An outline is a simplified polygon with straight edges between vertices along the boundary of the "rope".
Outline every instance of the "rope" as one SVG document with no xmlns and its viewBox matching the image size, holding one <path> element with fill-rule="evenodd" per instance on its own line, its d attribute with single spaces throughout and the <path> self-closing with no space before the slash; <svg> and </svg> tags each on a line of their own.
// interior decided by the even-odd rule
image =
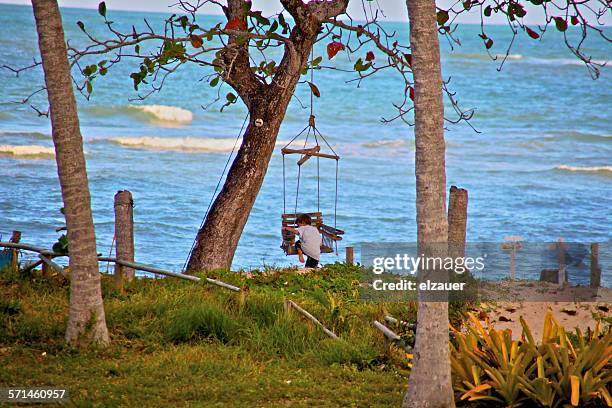
<svg viewBox="0 0 612 408">
<path fill-rule="evenodd" d="M 310 77 L 311 81 L 310 81 L 314 86 L 314 68 L 312 64 L 314 59 L 314 43 L 311 49 L 311 62 Z M 313 117 L 314 109 L 314 96 L 311 88 L 310 97 L 310 116 Z"/>
<path fill-rule="evenodd" d="M 286 183 L 285 164 L 285 156 L 283 153 L 282 157 L 283 171 L 283 214 L 287 213 L 286 212 Z"/>
<path fill-rule="evenodd" d="M 339 160 L 336 160 L 336 167 L 335 188 L 335 193 L 334 214 L 334 227 L 336 230 L 337 226 L 337 214 L 338 194 L 338 184 L 339 164 Z"/>
<path fill-rule="evenodd" d="M 317 155 L 317 212 L 320 212 L 320 163 L 319 159 L 320 159 Z"/>
<path fill-rule="evenodd" d="M 336 166 L 335 187 L 335 193 L 334 214 L 334 229 L 337 229 L 337 215 L 338 193 L 338 184 L 339 164 L 339 160 L 336 160 Z M 335 244 L 336 256 L 338 256 L 338 245 L 337 241 L 334 241 Z"/>
<path fill-rule="evenodd" d="M 113 249 L 115 245 L 116 239 L 116 235 L 113 235 L 113 237 L 111 245 L 109 250 L 109 254 L 108 257 L 110 258 L 112 254 Z M 107 263 L 106 270 L 107 275 L 109 272 L 110 261 L 108 261 Z"/>
<path fill-rule="evenodd" d="M 297 214 L 298 201 L 300 184 L 301 172 L 301 166 L 298 166 L 298 171 L 297 184 L 296 193 L 295 208 L 294 213 Z M 310 134 L 310 127 L 309 125 L 308 130 L 304 143 L 303 148 L 306 148 Z"/>
<path fill-rule="evenodd" d="M 216 186 L 200 226 L 191 247 L 183 266 L 182 271 L 185 271 L 188 262 L 196 245 L 199 233 L 202 229 L 204 225 L 217 193 L 235 150 L 246 124 L 249 117 L 249 113 L 248 111 L 236 138 L 234 144 L 226 162 L 221 175 Z"/>
<path fill-rule="evenodd" d="M 294 214 L 297 214 L 298 203 L 298 199 L 299 193 L 300 182 L 301 166 L 298 166 L 298 170 L 297 185 L 296 194 L 295 205 Z"/>
</svg>

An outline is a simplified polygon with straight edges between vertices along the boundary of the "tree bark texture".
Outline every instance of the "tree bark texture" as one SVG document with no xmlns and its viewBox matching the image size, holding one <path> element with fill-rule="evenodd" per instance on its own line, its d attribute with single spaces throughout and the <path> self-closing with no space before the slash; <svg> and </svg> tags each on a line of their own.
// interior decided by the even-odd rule
<svg viewBox="0 0 612 408">
<path fill-rule="evenodd" d="M 49 102 L 49 106 L 58 172 L 65 212 L 69 243 L 69 261 L 71 281 L 69 318 L 65 339 L 72 344 L 83 345 L 91 344 L 106 345 L 109 341 L 102 298 L 94 228 L 90 203 L 90 197 L 83 146 L 79 125 L 76 102 L 73 91 L 61 17 L 57 0 L 32 0 Z"/>
<path fill-rule="evenodd" d="M 114 198 L 115 224 L 115 233 L 116 251 L 117 259 L 134 263 L 134 233 L 133 210 L 133 202 L 132 195 L 130 191 L 125 190 L 117 192 Z M 117 290 L 123 291 L 123 280 L 132 281 L 135 275 L 134 269 L 117 264 L 115 264 L 115 286 Z"/>
<path fill-rule="evenodd" d="M 414 101 L 415 111 L 415 153 L 417 232 L 418 247 L 426 247 L 430 244 L 443 244 L 447 242 L 448 225 L 446 215 L 446 185 L 445 166 L 444 115 L 440 53 L 436 17 L 436 6 L 434 0 L 406 0 L 410 24 L 410 41 L 412 52 L 412 65 L 415 95 Z M 402 407 L 426 408 L 433 407 L 454 407 L 450 365 L 448 329 L 448 302 L 431 302 L 419 300 L 417 316 L 417 327 L 413 366 Z"/>
<path fill-rule="evenodd" d="M 449 197 L 448 220 L 448 233 L 449 255 L 451 258 L 465 257 L 466 234 L 467 218 L 468 196 L 468 191 L 451 185 Z"/>
</svg>

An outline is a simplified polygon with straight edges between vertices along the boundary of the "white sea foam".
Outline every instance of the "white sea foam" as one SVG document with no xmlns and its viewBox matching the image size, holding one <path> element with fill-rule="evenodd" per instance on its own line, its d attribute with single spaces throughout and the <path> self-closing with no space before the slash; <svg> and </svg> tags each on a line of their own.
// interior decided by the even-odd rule
<svg viewBox="0 0 612 408">
<path fill-rule="evenodd" d="M 186 152 L 190 151 L 199 152 L 227 152 L 231 151 L 234 145 L 235 139 L 227 138 L 199 138 L 189 137 L 175 138 L 153 137 L 146 136 L 142 137 L 119 137 L 108 139 L 112 142 L 121 145 L 136 148 L 166 151 L 181 151 Z"/>
<path fill-rule="evenodd" d="M 107 140 L 113 143 L 123 146 L 140 149 L 160 151 L 197 152 L 223 153 L 232 151 L 236 142 L 236 138 L 209 138 L 187 137 L 166 137 L 143 136 L 139 137 L 114 137 L 106 139 L 98 139 L 101 140 Z M 288 141 L 279 139 L 276 143 L 277 146 L 284 146 Z M 236 145 L 237 150 L 240 145 L 240 139 Z"/>
<path fill-rule="evenodd" d="M 508 56 L 507 56 L 504 54 L 496 54 L 495 57 L 499 59 L 503 59 L 505 58 L 508 60 L 521 60 L 525 57 L 523 55 L 519 54 L 508 54 Z"/>
<path fill-rule="evenodd" d="M 172 124 L 189 124 L 193 119 L 193 114 L 191 111 L 181 108 L 173 106 L 157 105 L 129 105 L 128 108 L 139 111 L 149 115 L 156 121 L 165 122 Z"/>
<path fill-rule="evenodd" d="M 22 145 L 18 146 L 14 145 L 0 145 L 0 154 L 13 156 L 21 158 L 32 158 L 53 157 L 55 153 L 54 149 L 51 147 L 36 145 Z"/>
<path fill-rule="evenodd" d="M 400 139 L 396 139 L 394 140 L 379 140 L 371 142 L 365 143 L 361 146 L 368 148 L 399 148 L 407 145 L 409 142 L 408 140 Z"/>
<path fill-rule="evenodd" d="M 564 165 L 560 165 L 556 167 L 554 167 L 558 170 L 568 171 L 573 172 L 595 172 L 612 173 L 612 166 L 585 167 L 581 167 Z"/>
</svg>

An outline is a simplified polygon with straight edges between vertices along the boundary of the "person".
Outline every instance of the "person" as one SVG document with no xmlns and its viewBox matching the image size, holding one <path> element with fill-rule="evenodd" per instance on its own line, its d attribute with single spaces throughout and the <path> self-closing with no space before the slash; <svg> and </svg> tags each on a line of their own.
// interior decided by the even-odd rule
<svg viewBox="0 0 612 408">
<path fill-rule="evenodd" d="M 295 244 L 295 246 L 300 262 L 304 264 L 304 253 L 307 257 L 305 267 L 312 268 L 317 267 L 320 257 L 320 248 L 322 240 L 321 234 L 316 227 L 312 226 L 312 218 L 307 214 L 299 214 L 296 219 L 297 228 L 287 227 L 283 229 L 299 235 L 300 239 Z"/>
</svg>

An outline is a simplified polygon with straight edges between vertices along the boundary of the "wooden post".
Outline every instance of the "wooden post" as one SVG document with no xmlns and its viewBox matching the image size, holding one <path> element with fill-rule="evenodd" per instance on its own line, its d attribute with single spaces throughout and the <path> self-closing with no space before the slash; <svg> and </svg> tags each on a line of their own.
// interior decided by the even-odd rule
<svg viewBox="0 0 612 408">
<path fill-rule="evenodd" d="M 42 276 L 46 276 L 50 275 L 50 269 L 51 269 L 48 264 L 43 262 L 42 264 L 42 268 L 41 270 Z"/>
<path fill-rule="evenodd" d="M 354 248 L 352 247 L 346 247 L 346 264 L 349 265 L 353 265 L 354 263 Z"/>
<path fill-rule="evenodd" d="M 468 191 L 451 185 L 449 197 L 448 218 L 448 230 L 449 256 L 454 259 L 459 258 L 463 258 L 465 255 L 466 231 L 467 219 L 468 195 Z"/>
<path fill-rule="evenodd" d="M 510 251 L 510 278 L 513 282 L 516 278 L 516 252 L 522 248 L 521 242 L 523 238 L 520 236 L 507 236 L 503 238 L 506 241 L 510 241 L 510 243 L 501 245 L 502 250 Z"/>
<path fill-rule="evenodd" d="M 597 288 L 601 286 L 601 269 L 599 266 L 598 255 L 599 257 L 599 247 L 598 243 L 591 243 L 590 267 L 590 288 Z"/>
<path fill-rule="evenodd" d="M 566 282 L 566 275 L 565 252 L 565 246 L 563 238 L 559 238 L 557 243 L 558 257 L 559 264 L 558 275 L 558 284 L 563 286 Z"/>
<path fill-rule="evenodd" d="M 117 192 L 114 198 L 115 224 L 116 256 L 118 260 L 134 263 L 134 244 L 133 221 L 133 202 L 131 192 L 125 190 Z M 123 279 L 130 281 L 134 278 L 134 269 L 117 263 L 115 265 L 115 288 L 120 291 L 123 289 Z"/>
<path fill-rule="evenodd" d="M 18 271 L 18 250 L 16 249 L 12 249 L 11 252 L 11 270 L 14 271 Z M 21 238 L 22 233 L 20 231 L 14 230 L 10 239 L 9 242 L 14 243 L 19 243 Z"/>
</svg>

